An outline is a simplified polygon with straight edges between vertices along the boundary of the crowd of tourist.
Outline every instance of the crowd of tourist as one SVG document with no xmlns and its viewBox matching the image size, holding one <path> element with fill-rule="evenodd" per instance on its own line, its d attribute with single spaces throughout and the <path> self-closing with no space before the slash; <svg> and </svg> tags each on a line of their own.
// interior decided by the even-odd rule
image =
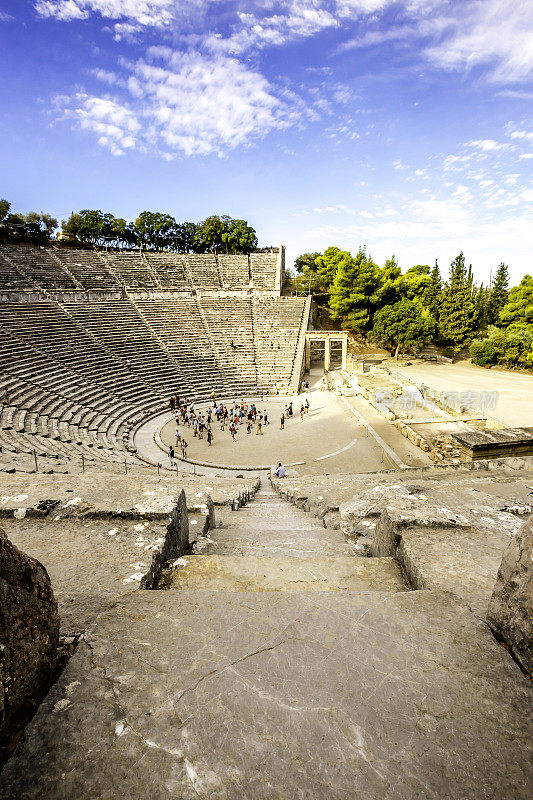
<svg viewBox="0 0 533 800">
<path fill-rule="evenodd" d="M 188 443 L 185 436 L 185 428 L 188 432 L 186 436 L 205 441 L 207 446 L 211 447 L 214 441 L 214 428 L 219 427 L 221 433 L 227 432 L 235 443 L 238 433 L 263 435 L 265 426 L 271 425 L 267 409 L 262 409 L 254 402 L 247 403 L 243 400 L 227 405 L 217 402 L 212 393 L 212 404 L 205 409 L 196 409 L 194 403 L 183 402 L 178 394 L 170 398 L 170 408 L 176 420 L 175 445 L 169 445 L 168 455 L 172 465 L 176 457 L 176 449 L 180 450 L 183 459 L 187 459 Z M 284 431 L 286 420 L 297 416 L 298 412 L 302 422 L 311 407 L 307 396 L 304 403 L 300 403 L 299 412 L 292 401 L 285 405 L 280 414 L 280 429 Z"/>
</svg>

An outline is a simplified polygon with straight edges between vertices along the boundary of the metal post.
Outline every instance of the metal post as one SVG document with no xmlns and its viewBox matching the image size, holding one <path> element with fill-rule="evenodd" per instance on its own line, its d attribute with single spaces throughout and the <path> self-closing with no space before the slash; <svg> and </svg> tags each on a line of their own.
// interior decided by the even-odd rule
<svg viewBox="0 0 533 800">
<path fill-rule="evenodd" d="M 177 477 L 179 475 L 178 466 L 178 461 L 176 461 L 176 473 Z"/>
<path fill-rule="evenodd" d="M 160 475 L 160 469 L 161 465 L 158 461 L 157 466 L 157 471 L 159 477 Z"/>
<path fill-rule="evenodd" d="M 86 471 L 85 470 L 84 454 L 82 453 L 81 459 L 82 461 L 82 472 Z"/>
<path fill-rule="evenodd" d="M 38 472 L 38 467 L 37 454 L 35 448 L 33 451 L 35 467 L 35 471 Z"/>
<path fill-rule="evenodd" d="M 196 474 L 195 471 L 195 464 L 193 464 L 193 472 L 194 476 Z"/>
<path fill-rule="evenodd" d="M 381 459 L 381 463 L 384 463 L 384 451 L 382 448 Z"/>
<path fill-rule="evenodd" d="M 127 476 L 127 462 L 125 458 L 124 463 L 125 469 L 125 473 Z"/>
</svg>

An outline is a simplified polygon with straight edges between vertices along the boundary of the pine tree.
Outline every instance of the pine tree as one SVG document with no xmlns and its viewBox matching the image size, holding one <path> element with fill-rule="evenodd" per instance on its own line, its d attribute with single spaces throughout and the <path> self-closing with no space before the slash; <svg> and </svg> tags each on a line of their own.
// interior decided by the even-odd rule
<svg viewBox="0 0 533 800">
<path fill-rule="evenodd" d="M 488 307 L 490 296 L 490 290 L 482 284 L 475 292 L 475 319 L 478 328 L 485 330 L 489 324 L 488 311 Z"/>
<path fill-rule="evenodd" d="M 442 298 L 442 283 L 437 259 L 430 275 L 431 279 L 424 296 L 423 301 L 424 306 L 429 310 L 434 319 L 438 321 Z"/>
<path fill-rule="evenodd" d="M 471 268 L 467 272 L 462 251 L 451 263 L 448 283 L 444 287 L 441 306 L 439 330 L 442 337 L 457 352 L 467 343 L 475 327 L 475 306 L 473 294 L 474 289 Z"/>
<path fill-rule="evenodd" d="M 487 311 L 487 320 L 489 324 L 499 325 L 500 321 L 500 312 L 508 301 L 509 293 L 509 278 L 507 265 L 502 262 L 498 268 L 495 279 L 488 302 Z"/>
<path fill-rule="evenodd" d="M 378 303 L 380 307 L 392 304 L 400 299 L 400 284 L 402 275 L 401 270 L 394 255 L 389 259 L 387 259 L 384 266 L 381 270 L 379 294 L 379 298 Z"/>
<path fill-rule="evenodd" d="M 342 320 L 342 327 L 357 332 L 362 332 L 370 328 L 373 314 L 379 301 L 379 290 L 381 282 L 380 269 L 366 254 L 362 248 L 354 259 L 348 254 L 344 254 L 338 266 L 337 272 L 330 293 L 330 304 L 333 318 Z"/>
</svg>

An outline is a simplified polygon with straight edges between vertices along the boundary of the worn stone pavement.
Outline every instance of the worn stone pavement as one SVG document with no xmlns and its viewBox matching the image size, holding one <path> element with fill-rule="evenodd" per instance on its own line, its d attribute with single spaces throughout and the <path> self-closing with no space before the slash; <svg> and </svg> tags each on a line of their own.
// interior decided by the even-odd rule
<svg viewBox="0 0 533 800">
<path fill-rule="evenodd" d="M 448 800 L 526 800 L 532 794 L 531 747 L 531 686 L 505 649 L 495 641 L 489 629 L 463 602 L 439 591 L 407 591 L 398 565 L 391 559 L 354 557 L 340 530 L 326 530 L 314 517 L 281 501 L 264 487 L 246 508 L 220 515 L 221 525 L 197 540 L 194 554 L 177 560 L 170 591 L 135 591 L 121 597 L 88 628 L 72 659 L 27 729 L 25 738 L 0 775 L 0 800 L 117 800 L 175 800 Z M 319 581 L 303 576 L 307 567 Z"/>
</svg>

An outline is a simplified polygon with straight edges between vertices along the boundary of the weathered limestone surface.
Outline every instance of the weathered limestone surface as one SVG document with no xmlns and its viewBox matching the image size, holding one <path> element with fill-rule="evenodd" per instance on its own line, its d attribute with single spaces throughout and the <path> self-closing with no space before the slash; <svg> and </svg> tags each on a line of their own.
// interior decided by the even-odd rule
<svg viewBox="0 0 533 800">
<path fill-rule="evenodd" d="M 123 797 L 133 800 L 244 800 L 323 800 L 389 800 L 530 800 L 532 784 L 531 759 L 530 685 L 490 631 L 465 608 L 434 592 L 380 593 L 329 592 L 296 594 L 192 591 L 138 592 L 123 599 L 99 618 L 27 730 L 26 739 L 0 775 L 1 800 L 71 800 L 76 796 L 100 800 Z"/>
<path fill-rule="evenodd" d="M 22 552 L 9 541 L 4 531 L 0 529 L 0 736 L 4 733 L 14 716 L 27 704 L 31 705 L 39 702 L 42 693 L 47 687 L 55 667 L 59 628 L 59 616 L 50 580 L 42 564 Z"/>
<path fill-rule="evenodd" d="M 475 615 L 485 618 L 503 552 L 511 539 L 504 531 L 491 533 L 484 529 L 444 527 L 414 527 L 404 529 L 396 555 L 412 588 L 419 589 L 430 589 L 448 591 L 467 604 Z"/>
<path fill-rule="evenodd" d="M 344 533 L 356 543 L 354 549 L 356 554 L 398 558 L 412 588 L 449 591 L 466 603 L 478 616 L 485 616 L 503 551 L 532 511 L 531 477 L 519 472 L 516 478 L 506 471 L 466 470 L 440 470 L 428 477 L 429 470 L 413 470 L 383 474 L 375 481 L 368 482 L 369 476 L 331 476 L 274 482 L 275 487 L 298 505 L 322 516 L 325 503 L 328 509 L 351 491 L 350 500 L 340 503 L 341 526 Z"/>
<path fill-rule="evenodd" d="M 503 551 L 523 523 L 523 517 L 502 511 L 493 510 L 490 506 L 501 506 L 501 499 L 477 492 L 471 501 L 468 489 L 457 490 L 454 496 L 442 497 L 442 490 L 420 492 L 418 487 L 396 487 L 391 491 L 386 491 L 374 511 L 380 511 L 379 516 L 366 530 L 371 530 L 370 554 L 379 557 L 396 557 L 401 564 L 411 587 L 415 589 L 432 589 L 452 592 L 455 596 L 468 604 L 472 611 L 480 616 L 485 617 Z M 366 513 L 366 519 L 361 520 L 361 525 L 369 520 L 368 496 L 359 500 L 359 513 Z M 354 514 L 356 504 L 352 503 L 350 513 Z"/>
<path fill-rule="evenodd" d="M 68 506 L 64 503 L 50 507 L 48 516 L 44 516 L 44 502 L 40 506 L 42 510 L 40 519 L 32 516 L 3 518 L 4 527 L 12 542 L 44 564 L 49 573 L 59 606 L 62 634 L 80 634 L 104 610 L 110 607 L 121 594 L 140 588 L 153 588 L 159 579 L 165 563 L 182 555 L 188 545 L 188 523 L 184 491 L 176 497 L 165 497 L 164 512 L 160 496 L 152 505 L 145 504 L 142 517 L 138 510 L 130 513 L 126 504 L 120 514 L 115 514 L 117 496 L 109 499 L 107 519 L 103 514 L 104 500 L 100 499 L 100 507 L 95 518 L 87 514 L 86 507 L 81 501 Z"/>
<path fill-rule="evenodd" d="M 393 559 L 362 559 L 351 556 L 337 557 L 264 557 L 217 555 L 194 555 L 181 558 L 179 566 L 173 573 L 169 588 L 176 589 L 207 589 L 221 591 L 267 591 L 290 592 L 317 591 L 408 591 L 399 567 Z"/>
<path fill-rule="evenodd" d="M 518 661 L 529 675 L 533 675 L 533 524 L 531 520 L 525 524 L 511 541 L 503 556 L 489 607 L 488 620 L 496 635 L 507 644 Z"/>
<path fill-rule="evenodd" d="M 75 476 L 53 475 L 0 475 L 0 517 L 9 517 L 16 513 L 40 517 L 53 513 L 62 517 L 71 515 L 96 517 L 100 516 L 107 517 L 124 515 L 155 519 L 167 517 L 172 511 L 176 497 L 183 488 L 185 492 L 188 506 L 193 510 L 199 505 L 205 505 L 206 494 L 210 496 L 215 505 L 227 505 L 239 500 L 244 501 L 256 491 L 256 479 L 237 480 L 223 479 L 194 476 L 174 478 L 162 474 L 161 478 L 92 473 Z"/>
<path fill-rule="evenodd" d="M 532 504 L 529 486 L 533 469 L 533 457 L 481 460 L 456 466 L 435 466 L 404 471 L 390 470 L 369 474 L 346 473 L 315 476 L 288 477 L 283 479 L 272 478 L 272 485 L 279 494 L 305 510 L 317 515 L 328 523 L 328 512 L 334 521 L 340 506 L 352 500 L 370 487 L 378 487 L 383 485 L 428 482 L 428 486 L 448 485 L 452 487 L 469 486 L 500 498 L 503 505 L 517 496 L 521 504 Z"/>
<path fill-rule="evenodd" d="M 163 541 L 153 553 L 150 568 L 141 579 L 140 588 L 145 589 L 156 589 L 164 568 L 169 562 L 182 556 L 189 549 L 189 524 L 185 494 L 182 490 L 175 502 Z"/>
</svg>

